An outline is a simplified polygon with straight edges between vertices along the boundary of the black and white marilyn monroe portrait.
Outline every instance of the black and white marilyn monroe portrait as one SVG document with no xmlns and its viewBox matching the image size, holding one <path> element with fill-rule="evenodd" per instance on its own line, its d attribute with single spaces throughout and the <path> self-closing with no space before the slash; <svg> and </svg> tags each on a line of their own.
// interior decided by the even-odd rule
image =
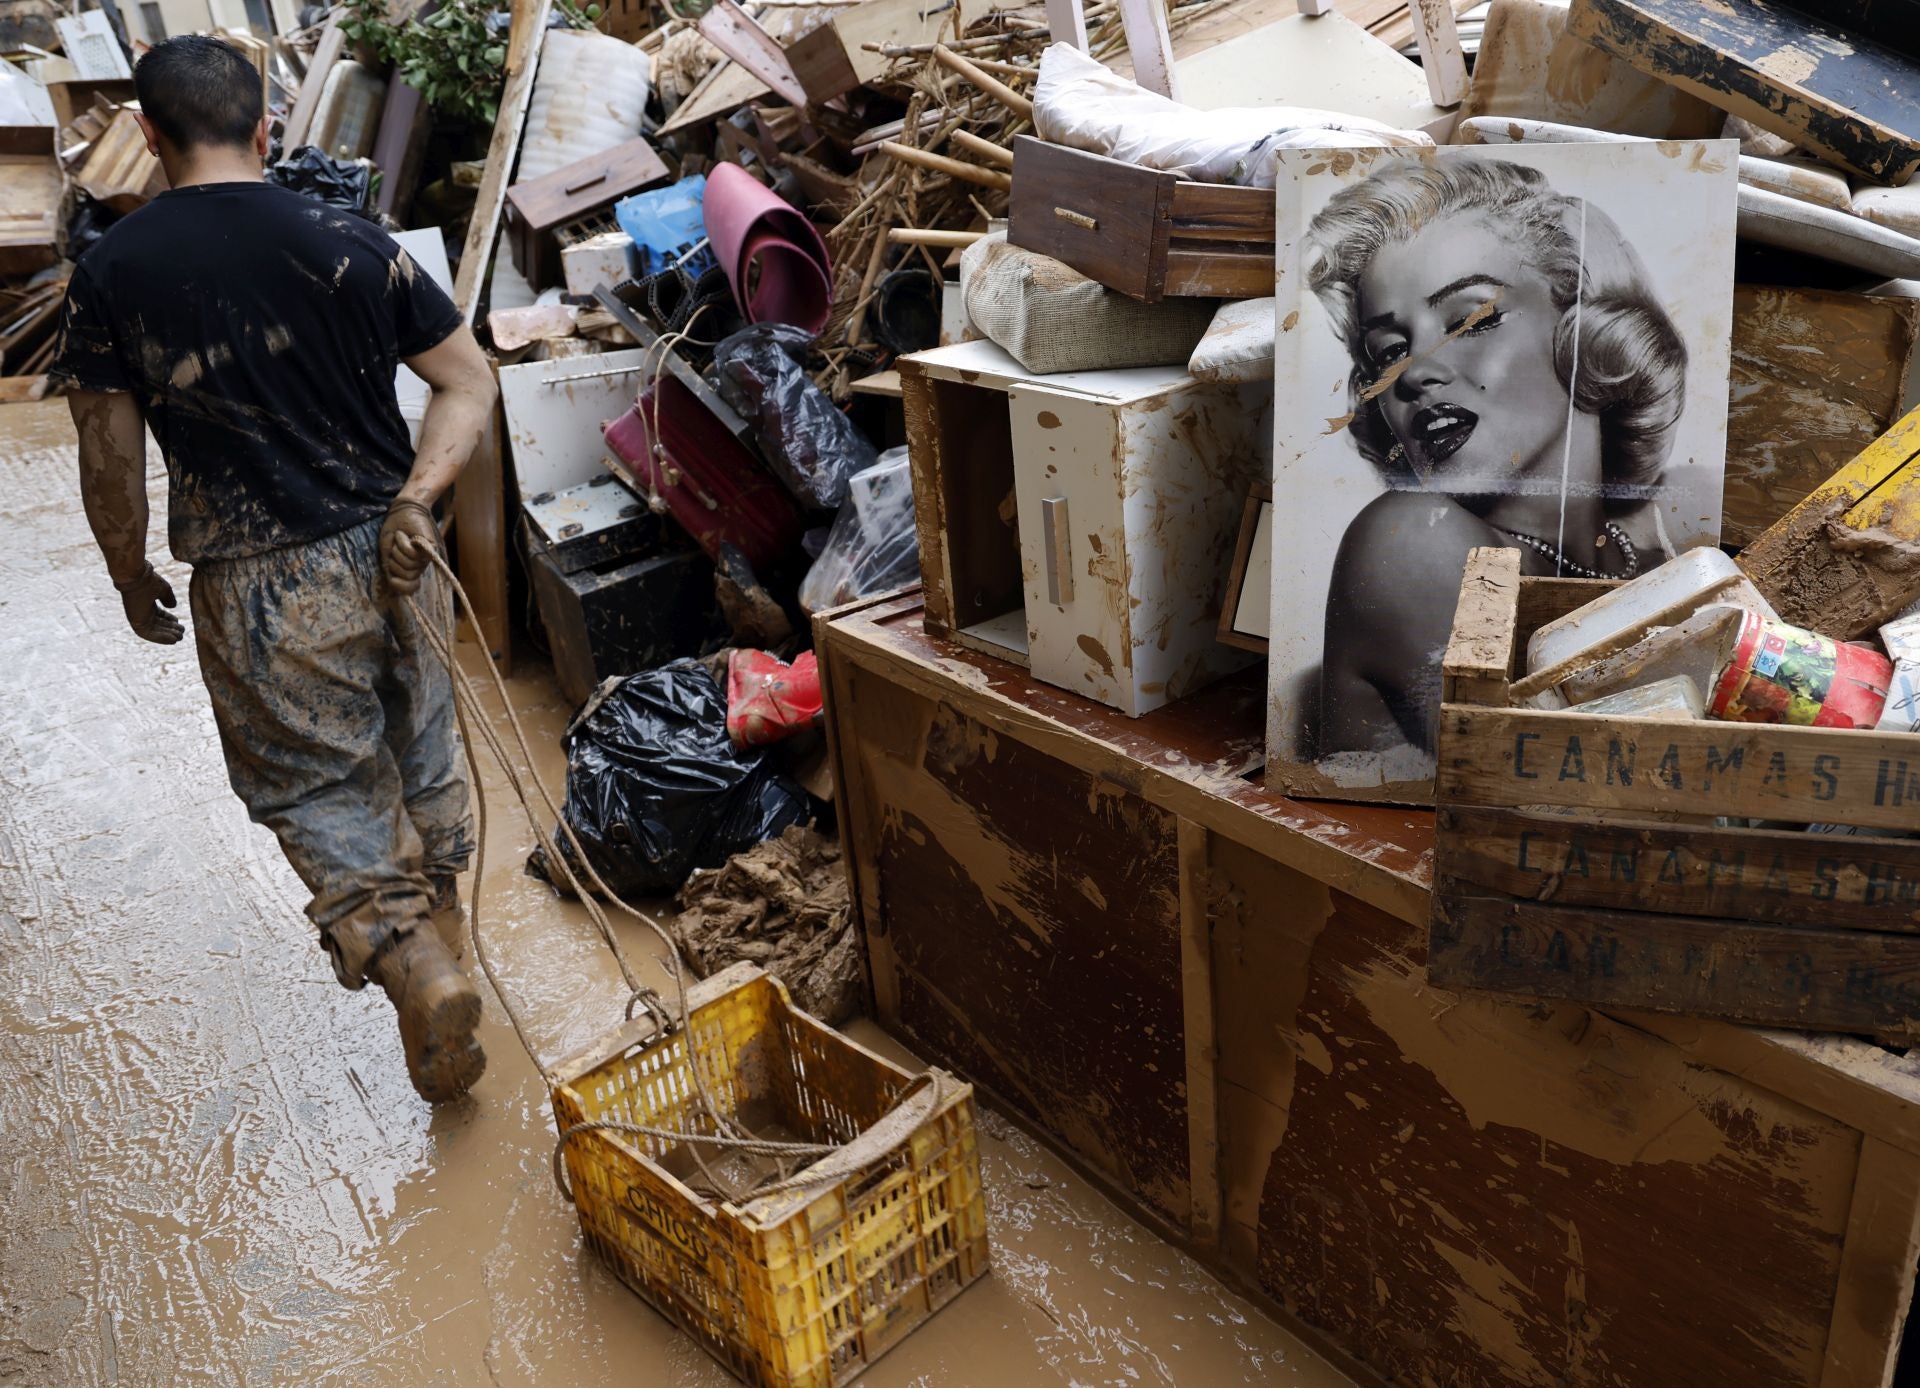
<svg viewBox="0 0 1920 1388">
<path fill-rule="evenodd" d="M 1557 192 L 1536 169 L 1503 160 L 1396 161 L 1334 196 L 1309 225 L 1305 262 L 1309 286 L 1325 307 L 1351 358 L 1349 436 L 1388 488 L 1354 518 L 1341 540 L 1329 587 L 1316 741 L 1318 756 L 1435 749 L 1440 669 L 1468 552 L 1483 545 L 1520 549 L 1524 574 L 1629 578 L 1672 556 L 1656 501 L 1683 403 L 1687 351 L 1636 253 L 1611 219 L 1590 201 Z"/>
</svg>

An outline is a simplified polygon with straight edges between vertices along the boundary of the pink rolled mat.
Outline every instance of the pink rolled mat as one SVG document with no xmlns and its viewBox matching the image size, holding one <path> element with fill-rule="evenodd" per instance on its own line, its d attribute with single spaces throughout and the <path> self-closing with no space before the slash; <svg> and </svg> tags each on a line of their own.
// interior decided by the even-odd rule
<svg viewBox="0 0 1920 1388">
<path fill-rule="evenodd" d="M 750 322 L 780 322 L 817 334 L 826 326 L 832 310 L 831 270 L 827 249 L 814 224 L 738 165 L 723 162 L 708 173 L 703 205 L 706 230 L 716 258 L 727 275 L 735 297 Z"/>
</svg>

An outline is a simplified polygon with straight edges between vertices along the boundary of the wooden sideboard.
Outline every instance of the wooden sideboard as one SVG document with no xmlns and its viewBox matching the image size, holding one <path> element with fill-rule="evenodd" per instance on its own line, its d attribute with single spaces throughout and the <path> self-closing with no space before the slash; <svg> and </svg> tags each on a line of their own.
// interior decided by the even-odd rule
<svg viewBox="0 0 1920 1388">
<path fill-rule="evenodd" d="M 1290 801 L 1259 786 L 1263 691 L 1255 669 L 1136 719 L 1032 679 L 1023 669 L 926 634 L 917 593 L 827 613 L 817 623 L 842 829 L 879 1020 L 1048 1139 L 1139 1217 L 1330 1348 L 1364 1379 L 1431 1384 L 1868 1385 L 1889 1381 L 1913 1284 L 1920 1216 L 1920 1066 L 1866 1041 L 1455 993 L 1426 982 L 1431 811 Z"/>
</svg>

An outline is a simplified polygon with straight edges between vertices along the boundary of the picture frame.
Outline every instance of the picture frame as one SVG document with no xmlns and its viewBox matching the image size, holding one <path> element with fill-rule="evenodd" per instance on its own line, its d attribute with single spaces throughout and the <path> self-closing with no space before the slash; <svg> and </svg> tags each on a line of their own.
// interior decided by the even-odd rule
<svg viewBox="0 0 1920 1388">
<path fill-rule="evenodd" d="M 1468 550 L 1486 544 L 1521 549 L 1527 574 L 1626 578 L 1695 546 L 1718 542 L 1728 405 L 1738 147 L 1731 141 L 1645 141 L 1362 151 L 1276 152 L 1276 380 L 1266 784 L 1298 797 L 1431 805 L 1439 715 L 1439 668 Z"/>
</svg>

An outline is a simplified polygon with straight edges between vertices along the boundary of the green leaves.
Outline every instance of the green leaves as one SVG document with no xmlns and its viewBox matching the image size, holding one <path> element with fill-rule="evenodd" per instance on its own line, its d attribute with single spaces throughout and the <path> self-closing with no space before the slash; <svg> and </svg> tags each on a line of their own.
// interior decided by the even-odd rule
<svg viewBox="0 0 1920 1388">
<path fill-rule="evenodd" d="M 487 29 L 490 0 L 449 0 L 426 18 L 395 25 L 386 20 L 386 0 L 346 0 L 347 14 L 341 25 L 348 38 L 394 68 L 396 73 L 442 114 L 490 127 L 496 122 L 508 47 Z"/>
</svg>

